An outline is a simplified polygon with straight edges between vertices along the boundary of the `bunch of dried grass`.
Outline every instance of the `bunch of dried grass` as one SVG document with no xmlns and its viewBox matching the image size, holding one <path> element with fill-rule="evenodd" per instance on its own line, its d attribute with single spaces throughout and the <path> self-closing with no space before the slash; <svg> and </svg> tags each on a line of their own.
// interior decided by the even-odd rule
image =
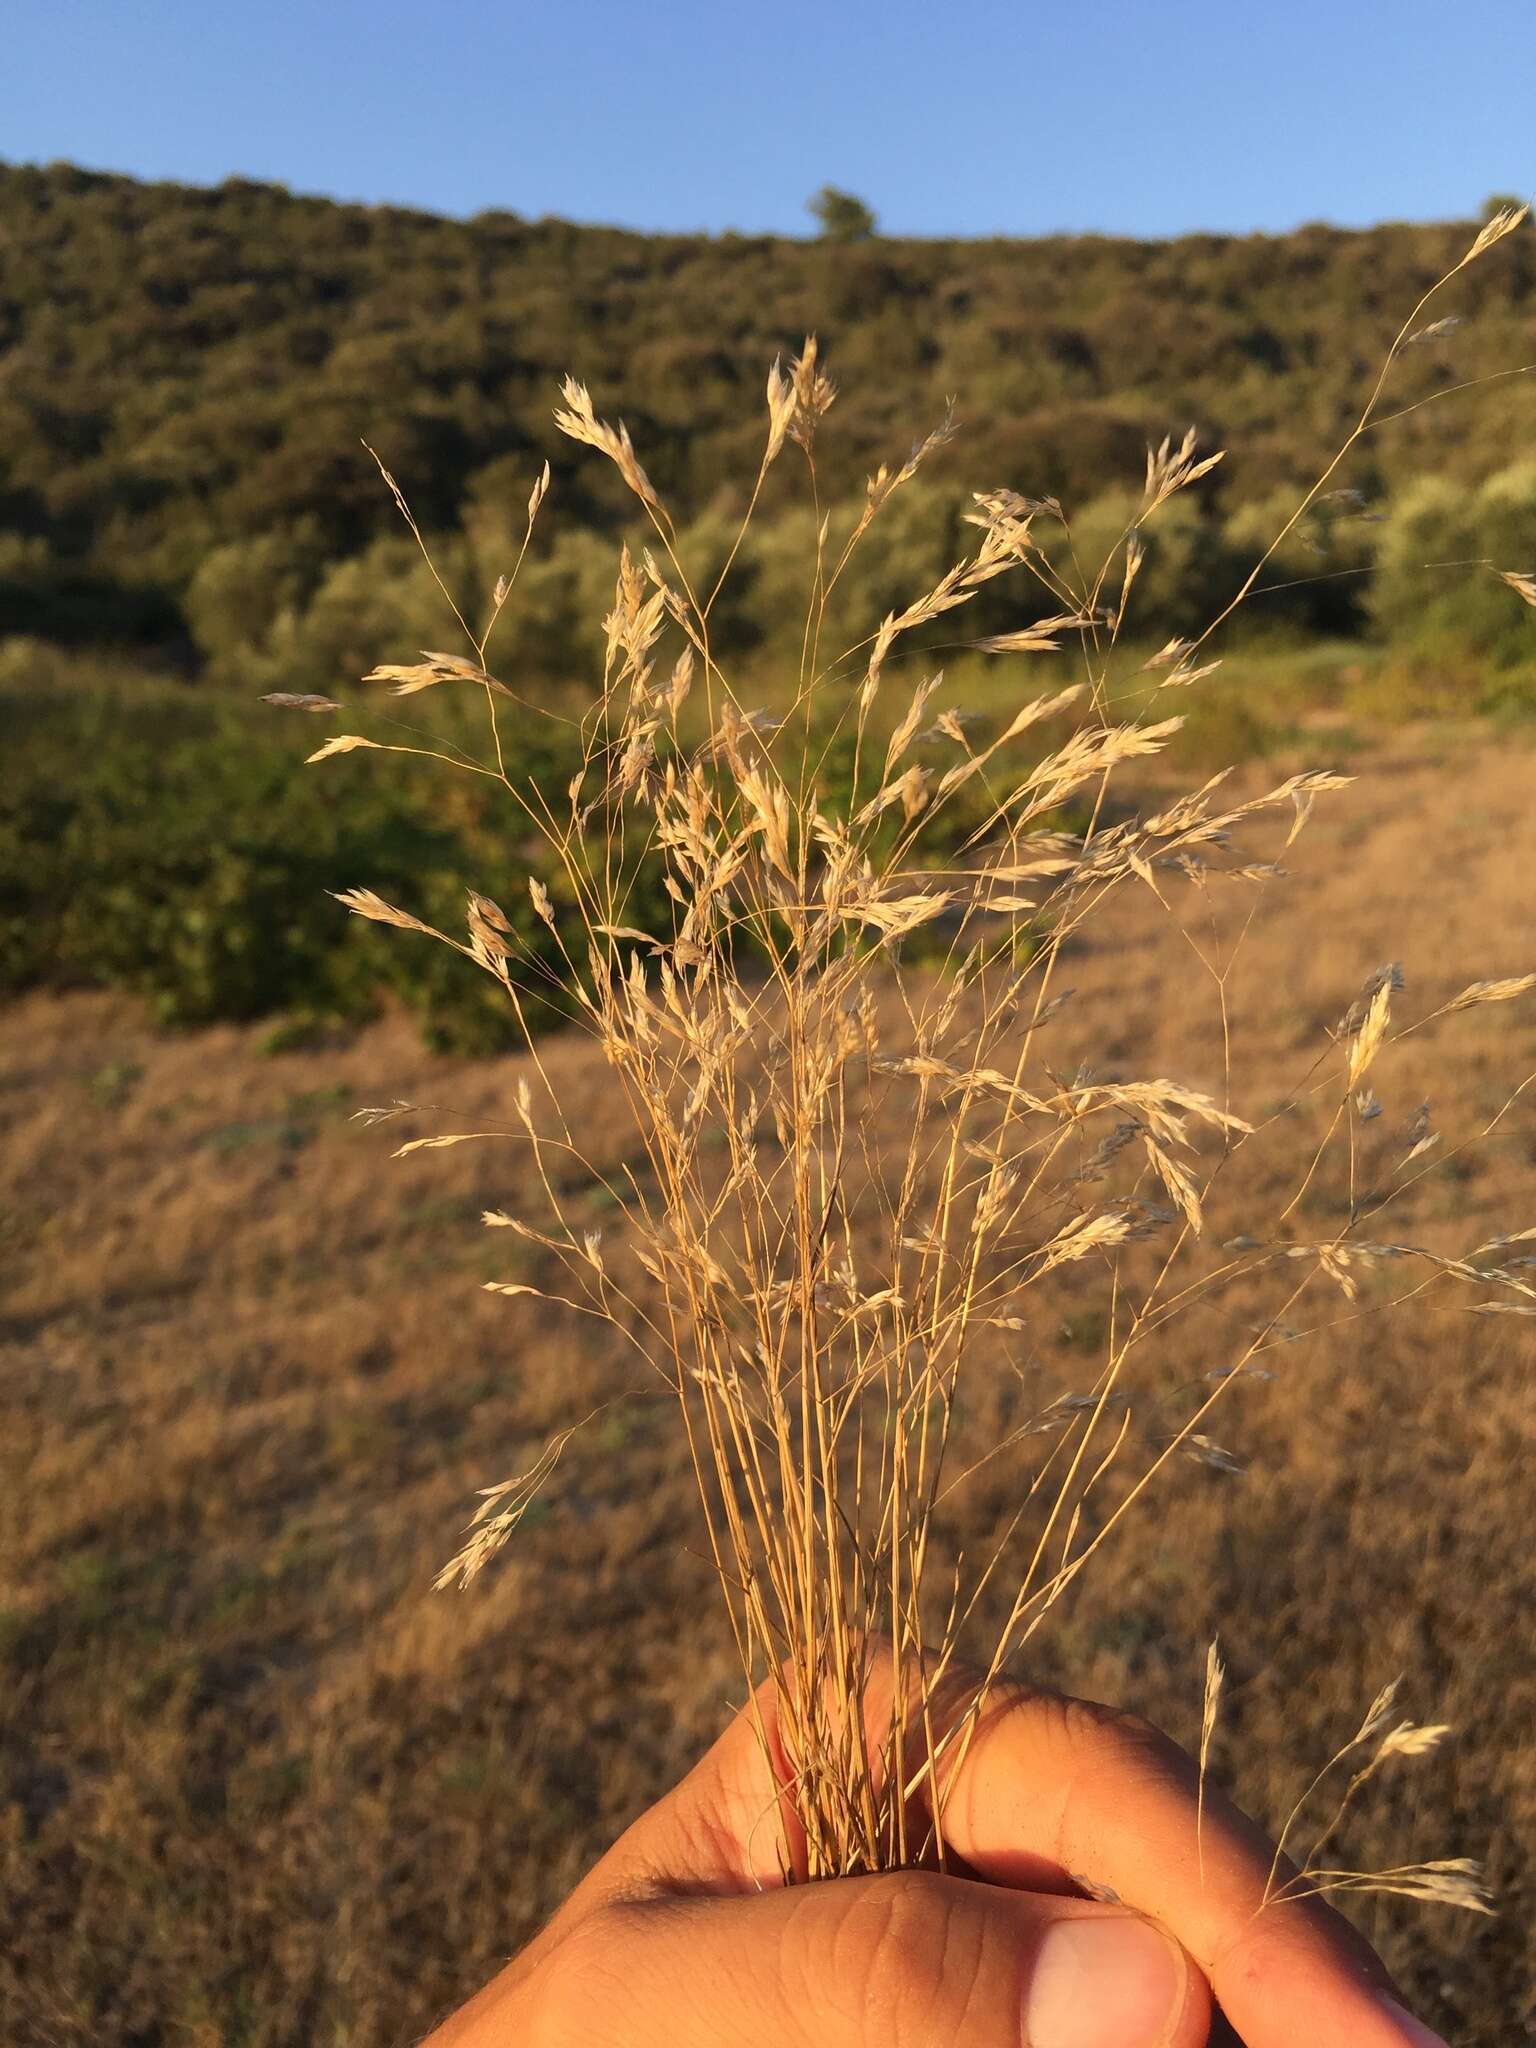
<svg viewBox="0 0 1536 2048">
<path fill-rule="evenodd" d="M 498 980 L 527 1035 L 532 1067 L 504 1131 L 432 1135 L 400 1149 L 507 1136 L 527 1149 L 546 1213 L 485 1215 L 564 1268 L 562 1300 L 611 1324 L 675 1393 L 745 1681 L 771 1676 L 812 1878 L 943 1858 L 943 1787 L 992 1685 L 1172 1458 L 1237 1463 L 1210 1435 L 1213 1411 L 1307 1329 L 1456 1287 L 1475 1314 L 1536 1314 L 1519 1232 L 1460 1251 L 1382 1240 L 1374 1220 L 1447 1154 L 1421 1115 L 1392 1152 L 1365 1140 L 1382 1106 L 1368 1086 L 1406 1033 L 1532 988 L 1533 974 L 1480 981 L 1414 1024 L 1393 1028 L 1401 972 L 1378 969 L 1297 1085 L 1246 1114 L 1232 1103 L 1231 952 L 1218 938 L 1217 896 L 1265 889 L 1335 773 L 1305 771 L 1238 798 L 1222 774 L 1142 815 L 1119 801 L 1124 766 L 1163 753 L 1180 727 L 1179 696 L 1218 665 L 1207 644 L 1254 587 L 1273 546 L 1208 630 L 1142 661 L 1125 653 L 1145 523 L 1220 461 L 1189 436 L 1149 452 L 1141 511 L 1104 564 L 1065 576 L 1061 505 L 996 488 L 973 499 L 974 551 L 854 648 L 823 656 L 830 596 L 879 513 L 953 430 L 949 418 L 895 471 L 879 471 L 847 536 L 820 529 L 795 686 L 769 711 L 746 705 L 711 642 L 712 591 L 696 586 L 627 431 L 598 419 L 587 390 L 568 380 L 557 424 L 613 463 L 650 523 L 652 546 L 621 555 L 600 686 L 581 717 L 583 765 L 558 809 L 511 772 L 499 722 L 511 693 L 488 669 L 490 637 L 516 577 L 502 580 L 481 633 L 453 606 L 470 651 L 373 671 L 400 696 L 442 686 L 484 693 L 489 758 L 444 745 L 405 747 L 495 779 L 552 852 L 579 917 L 579 944 L 537 880 L 531 901 L 556 940 L 558 995 L 600 1046 L 632 1109 L 646 1164 L 609 1187 L 622 1222 L 605 1240 L 568 1213 L 566 1165 L 582 1153 L 581 1109 L 551 1085 L 524 1007 L 550 977 L 495 901 L 471 893 L 463 937 L 436 930 L 360 887 L 340 898 L 356 914 L 436 937 Z M 1062 1070 L 1052 1052 L 1065 954 L 1110 892 L 1139 888 L 1180 923 L 1220 1010 L 1223 1069 L 1206 1084 Z M 984 742 L 942 697 L 942 675 L 897 683 L 910 636 L 1003 576 L 1032 577 L 1049 592 L 1050 617 L 970 644 L 1034 667 L 1071 648 L 1072 679 L 1023 689 L 1014 715 Z M 976 1375 L 1015 1372 L 1026 1391 L 1031 1330 L 1065 1288 L 1101 1303 L 1105 1354 L 1086 1384 L 1045 1396 L 963 1470 L 955 1430 L 958 1392 Z M 1386 1693 L 1342 1756 L 1376 1745 L 1290 1887 L 1385 1890 L 1480 1905 L 1475 1871 L 1443 1860 L 1369 1875 L 1326 1868 L 1317 1854 L 1378 1765 L 1430 1747 L 1443 1730 L 1387 1725 Z M 768 435 L 745 518 L 791 442 L 810 465 L 835 393 L 812 342 L 767 380 Z M 1016 1461 L 1015 1509 L 994 1555 L 940 1567 L 945 1503 L 981 1462 Z M 580 1424 L 574 1420 L 527 1473 L 486 1491 L 465 1545 L 441 1577 L 468 1583 L 506 1541 Z M 1010 1583 L 976 1709 L 936 1737 L 929 1710 L 979 1609 Z M 1294 1196 L 1263 1222 L 1242 1206 L 1244 1156 L 1301 1140 Z M 1277 547 L 1383 412 L 1390 374 L 1438 284 L 1404 322 L 1358 423 L 1275 543 Z M 856 1708 L 877 1636 L 912 1676 L 878 1736 Z M 659 935 L 626 917 L 637 855 L 660 864 L 674 916 Z M 828 707 L 855 754 L 851 797 L 834 803 L 818 778 Z M 1484 227 L 1457 271 L 1502 240 L 1525 216 L 1508 210 Z M 1326 1229 L 1298 1230 L 1311 1195 L 1338 1181 Z M 1222 1667 L 1208 1666 L 1202 1769 L 1215 1731 Z M 981 822 L 956 842 L 946 820 L 980 792 Z M 347 733 L 310 758 L 379 744 Z M 549 473 L 527 505 L 531 535 Z M 1529 574 L 1500 569 L 1529 598 Z"/>
</svg>

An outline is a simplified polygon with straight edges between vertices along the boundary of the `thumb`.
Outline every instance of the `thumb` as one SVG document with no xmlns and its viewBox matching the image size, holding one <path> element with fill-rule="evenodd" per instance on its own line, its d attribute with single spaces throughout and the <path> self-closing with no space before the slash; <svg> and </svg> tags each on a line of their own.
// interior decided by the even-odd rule
<svg viewBox="0 0 1536 2048">
<path fill-rule="evenodd" d="M 1139 1915 L 1091 1902 L 1017 1892 L 921 1871 L 792 1887 L 745 1898 L 655 1898 L 604 1905 L 579 1923 L 545 1957 L 532 1990 L 537 2048 L 827 2048 L 1195 2048 L 1206 2041 L 1210 2014 L 1206 1982 L 1175 1943 Z"/>
</svg>

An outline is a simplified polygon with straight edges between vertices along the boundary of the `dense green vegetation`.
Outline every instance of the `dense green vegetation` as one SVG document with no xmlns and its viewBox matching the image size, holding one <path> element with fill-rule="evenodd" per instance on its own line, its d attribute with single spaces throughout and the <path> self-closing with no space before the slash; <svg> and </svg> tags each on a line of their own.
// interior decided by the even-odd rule
<svg viewBox="0 0 1536 2048">
<path fill-rule="evenodd" d="M 502 896 L 519 945 L 536 961 L 552 943 L 528 900 L 527 867 L 499 837 L 474 787 L 424 790 L 419 780 L 358 761 L 343 795 L 319 773 L 301 773 L 292 731 L 244 704 L 209 695 L 189 706 L 184 691 L 135 685 L 114 691 L 0 690 L 0 712 L 12 753 L 0 796 L 0 986 L 118 984 L 144 993 L 162 1021 L 179 1025 L 288 1012 L 284 1035 L 369 1013 L 387 989 L 415 1008 L 434 1042 L 479 1050 L 506 1041 L 508 1017 L 499 989 L 432 940 L 406 941 L 346 914 L 325 893 L 361 883 L 462 935 L 467 885 Z M 533 742 L 523 761 L 553 793 L 570 771 L 566 762 L 534 760 Z"/>
<path fill-rule="evenodd" d="M 356 756 L 339 779 L 298 773 L 303 740 L 328 728 L 257 709 L 262 690 L 345 692 L 371 663 L 453 643 L 445 604 L 361 441 L 368 438 L 405 487 L 447 582 L 474 609 L 517 554 L 530 482 L 547 458 L 554 485 L 492 654 L 498 673 L 538 695 L 590 679 L 633 505 L 611 469 L 558 435 L 549 417 L 567 369 L 589 382 L 601 413 L 625 417 L 701 582 L 727 557 L 761 446 L 765 365 L 816 330 L 841 394 L 818 442 L 814 500 L 798 453 L 780 461 L 712 625 L 717 651 L 767 691 L 798 638 L 819 516 L 851 517 L 868 471 L 903 454 L 956 394 L 962 431 L 887 508 L 841 585 L 822 649 L 838 691 L 837 652 L 930 585 L 967 546 L 968 489 L 1003 486 L 1061 499 L 1073 518 L 1056 560 L 1096 562 L 1134 515 L 1145 445 L 1191 422 L 1228 460 L 1146 528 L 1136 630 L 1155 641 L 1195 629 L 1219 609 L 1347 430 L 1401 314 L 1467 246 L 1468 224 L 1173 241 L 902 242 L 848 229 L 817 241 L 649 236 L 492 214 L 467 222 L 303 198 L 241 181 L 201 191 L 81 171 L 0 167 L 0 706 L 8 763 L 0 794 L 0 989 L 51 979 L 140 987 L 171 1022 L 264 1013 L 355 1016 L 392 986 L 442 1039 L 493 1041 L 498 995 L 440 947 L 387 944 L 328 905 L 324 890 L 364 882 L 458 928 L 466 883 L 526 904 L 526 865 L 476 798 Z M 1306 680 L 1318 644 L 1357 646 L 1370 716 L 1423 707 L 1523 713 L 1533 701 L 1532 612 L 1484 566 L 1536 568 L 1536 380 L 1514 375 L 1422 403 L 1535 358 L 1536 250 L 1527 231 L 1457 281 L 1434 310 L 1452 323 L 1404 354 L 1393 375 L 1392 413 L 1274 559 L 1245 615 L 1247 690 L 1219 683 L 1200 712 L 1212 756 L 1265 744 L 1301 701 L 1255 697 L 1280 648 Z M 969 640 L 1059 607 L 1026 579 L 1006 578 L 926 636 L 954 673 Z M 522 765 L 562 789 L 570 760 L 521 724 Z"/>
<path fill-rule="evenodd" d="M 484 779 L 364 752 L 319 769 L 299 765 L 326 728 L 302 714 L 276 715 L 237 696 L 127 679 L 116 688 L 67 688 L 67 665 L 37 685 L 0 682 L 0 721 L 8 741 L 7 775 L 0 782 L 0 987 L 122 985 L 146 996 L 160 1020 L 179 1026 L 284 1013 L 271 1043 L 288 1046 L 330 1023 L 365 1017 L 387 992 L 418 1014 L 429 1042 L 442 1048 L 487 1052 L 519 1041 L 511 1008 L 497 983 L 430 938 L 391 932 L 349 915 L 326 893 L 361 885 L 461 940 L 471 887 L 501 906 L 525 1012 L 536 1027 L 567 1014 L 550 995 L 556 944 L 582 958 L 586 937 L 569 878 L 503 791 Z M 510 765 L 520 789 L 534 788 L 558 813 L 580 756 L 572 726 L 523 720 Z M 640 854 L 620 874 L 623 923 L 661 933 L 674 921 L 656 863 Z M 821 786 L 833 804 L 851 808 L 855 769 L 850 735 L 815 739 Z M 979 785 L 971 802 L 956 805 L 932 851 L 951 849 L 981 821 L 988 800 Z M 470 721 L 446 711 L 437 723 L 464 746 L 485 743 Z M 534 911 L 528 884 L 536 877 L 552 899 L 558 940 Z M 866 762 L 859 795 L 873 787 Z"/>
<path fill-rule="evenodd" d="M 617 527 L 629 512 L 617 480 L 561 439 L 549 422 L 561 374 L 582 376 L 605 412 L 623 411 L 657 487 L 688 516 L 726 518 L 755 468 L 766 363 L 816 329 L 842 391 L 822 452 L 824 498 L 846 495 L 958 399 L 964 431 L 935 471 L 939 483 L 1056 494 L 1072 511 L 1137 479 L 1146 442 L 1190 422 L 1231 452 L 1204 499 L 1222 520 L 1312 476 L 1358 409 L 1363 386 L 1407 306 L 1467 245 L 1466 223 L 1149 243 L 1099 238 L 980 242 L 649 236 L 490 213 L 467 222 L 305 198 L 243 181 L 197 190 L 80 171 L 0 166 L 0 608 L 8 630 L 84 644 L 131 644 L 227 662 L 253 641 L 316 664 L 350 650 L 334 622 L 349 593 L 337 567 L 380 545 L 353 589 L 399 574 L 397 515 L 359 441 L 375 443 L 430 531 L 457 531 L 477 558 L 504 550 L 539 462 L 551 459 L 560 530 Z M 1371 503 L 1428 475 L 1451 487 L 1484 479 L 1530 441 L 1532 386 L 1516 378 L 1462 401 L 1419 409 L 1372 438 L 1346 481 Z M 1457 282 L 1439 310 L 1462 324 L 1403 360 L 1400 403 L 1532 359 L 1536 241 L 1526 232 Z M 787 465 L 770 492 L 770 515 L 797 495 Z M 565 661 L 573 649 L 543 639 L 540 660 Z"/>
</svg>

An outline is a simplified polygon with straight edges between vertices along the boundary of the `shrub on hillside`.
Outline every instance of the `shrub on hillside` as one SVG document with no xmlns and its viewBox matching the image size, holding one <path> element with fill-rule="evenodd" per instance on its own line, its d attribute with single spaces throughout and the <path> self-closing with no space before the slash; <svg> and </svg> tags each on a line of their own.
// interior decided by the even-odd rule
<svg viewBox="0 0 1536 2048">
<path fill-rule="evenodd" d="M 488 891 L 503 913 L 536 1030 L 568 1014 L 551 973 L 562 947 L 584 947 L 570 880 L 535 836 L 507 832 L 507 814 L 485 798 L 497 785 L 474 776 L 444 787 L 389 773 L 365 752 L 347 762 L 345 802 L 332 779 L 299 771 L 302 754 L 325 735 L 326 725 L 188 688 L 56 689 L 9 681 L 0 663 L 0 712 L 14 741 L 8 774 L 0 788 L 0 996 L 32 986 L 120 986 L 142 994 L 165 1023 L 181 1026 L 291 1012 L 319 1019 L 361 1019 L 387 994 L 415 1012 L 429 1041 L 441 1049 L 491 1053 L 513 1042 L 517 1023 L 492 980 L 461 972 L 459 957 L 425 939 L 391 945 L 377 928 L 344 914 L 332 893 L 363 883 L 447 934 L 463 935 L 468 887 Z M 502 722 L 509 773 L 562 801 L 578 758 L 576 732 L 550 720 Z M 637 852 L 624 905 L 627 926 L 662 931 L 672 915 L 653 859 Z M 847 734 L 825 743 L 823 787 L 846 791 L 855 768 Z M 977 805 L 956 810 L 951 832 L 958 837 L 981 820 Z M 530 881 L 549 892 L 554 930 L 534 910 Z M 440 729 L 456 727 L 449 708 L 436 713 Z"/>
<path fill-rule="evenodd" d="M 487 829 L 471 804 L 448 810 L 360 763 L 344 806 L 319 781 L 297 774 L 293 733 L 185 694 L 139 706 L 62 700 L 40 708 L 14 699 L 7 707 L 26 735 L 0 794 L 0 990 L 39 984 L 121 986 L 144 994 L 163 1021 L 183 1025 L 295 1010 L 326 1018 L 360 1018 L 388 991 L 417 1011 L 431 1040 L 445 1046 L 488 1051 L 506 1042 L 510 1020 L 468 978 L 445 973 L 440 946 L 390 947 L 341 911 L 328 894 L 366 878 L 447 931 L 462 930 L 467 880 L 503 875 L 506 913 L 519 943 L 535 962 L 553 954 L 555 938 L 531 911 L 526 877 L 538 867 Z M 561 787 L 570 772 L 540 735 L 527 769 Z"/>
<path fill-rule="evenodd" d="M 209 551 L 191 578 L 183 606 L 190 632 L 213 680 L 253 682 L 271 677 L 274 631 L 279 621 L 303 610 L 325 570 L 320 536 L 312 523 L 277 529 L 258 537 L 228 542 Z"/>
<path fill-rule="evenodd" d="M 1134 586 L 1134 626 L 1139 635 L 1158 640 L 1197 633 L 1235 591 L 1248 564 L 1228 548 L 1221 526 L 1197 501 L 1176 499 L 1160 512 L 1157 520 L 1137 529 L 1144 552 Z M 1133 528 L 1143 498 L 1134 488 L 1107 492 L 1089 503 L 1064 532 L 1041 526 L 1040 538 L 1054 564 L 1073 589 L 1082 588 L 1083 565 L 1110 564 L 1100 594 L 1100 605 L 1112 608 L 1119 604 L 1125 552 L 1120 540 Z"/>
<path fill-rule="evenodd" d="M 1469 654 L 1502 666 L 1530 660 L 1532 645 L 1531 610 L 1495 572 L 1504 569 L 1526 570 L 1536 563 L 1536 462 L 1527 461 L 1500 471 L 1474 491 L 1442 478 L 1425 478 L 1391 505 L 1384 527 L 1372 601 L 1373 614 L 1384 636 L 1402 647 L 1440 658 Z"/>
<path fill-rule="evenodd" d="M 1244 629 L 1251 634 L 1292 638 L 1353 637 L 1364 632 L 1380 517 L 1358 492 L 1346 487 L 1318 502 L 1273 550 L 1245 609 Z M 1237 507 L 1224 522 L 1224 541 L 1239 580 L 1267 551 L 1295 512 L 1296 493 L 1281 488 L 1254 504 Z"/>
</svg>

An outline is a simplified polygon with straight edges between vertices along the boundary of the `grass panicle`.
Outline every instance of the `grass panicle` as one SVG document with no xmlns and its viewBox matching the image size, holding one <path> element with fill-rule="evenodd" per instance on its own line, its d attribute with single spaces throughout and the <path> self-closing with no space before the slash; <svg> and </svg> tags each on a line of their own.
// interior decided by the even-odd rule
<svg viewBox="0 0 1536 2048">
<path fill-rule="evenodd" d="M 1445 278 L 1408 313 L 1354 428 L 1208 628 L 1149 655 L 1133 637 L 1144 530 L 1222 460 L 1192 429 L 1149 451 L 1140 505 L 1103 562 L 1079 564 L 1063 506 L 996 487 L 973 496 L 966 556 L 847 646 L 833 640 L 831 594 L 893 497 L 956 430 L 952 413 L 898 467 L 878 469 L 847 532 L 819 525 L 795 672 L 768 702 L 750 702 L 711 637 L 711 612 L 737 549 L 712 581 L 681 559 L 678 529 L 624 427 L 599 418 L 587 388 L 568 379 L 556 425 L 618 470 L 647 535 L 620 555 L 598 682 L 580 713 L 581 764 L 560 804 L 509 771 L 501 724 L 514 692 L 489 669 L 491 629 L 515 594 L 509 572 L 478 638 L 451 597 L 468 650 L 378 666 L 365 681 L 400 695 L 469 688 L 484 695 L 485 752 L 413 748 L 501 783 L 513 832 L 553 856 L 528 894 L 555 947 L 536 957 L 494 900 L 470 894 L 463 936 L 431 927 L 360 886 L 339 897 L 356 914 L 447 943 L 499 983 L 516 1013 L 547 997 L 596 1043 L 638 1138 L 600 1233 L 572 1206 L 568 1164 L 583 1157 L 583 1102 L 562 1089 L 530 1030 L 528 1076 L 504 1128 L 415 1138 L 399 1150 L 488 1140 L 521 1148 L 544 1212 L 484 1217 L 537 1255 L 539 1277 L 488 1282 L 499 1295 L 552 1298 L 607 1322 L 676 1401 L 744 1684 L 771 1678 L 806 1854 L 783 1874 L 814 1879 L 945 1858 L 943 1790 L 993 1687 L 1175 1459 L 1233 1474 L 1245 1461 L 1211 1433 L 1251 1379 L 1298 1371 L 1298 1338 L 1404 1308 L 1531 1315 L 1536 1287 L 1510 1236 L 1464 1247 L 1394 1241 L 1381 1221 L 1420 1175 L 1448 1167 L 1425 1110 L 1388 1135 L 1402 1040 L 1536 987 L 1513 961 L 1415 1020 L 1398 967 L 1379 970 L 1294 1078 L 1240 1094 L 1229 993 L 1237 948 L 1316 804 L 1348 781 L 1325 766 L 1252 787 L 1219 773 L 1182 792 L 1168 783 L 1190 691 L 1218 665 L 1209 645 L 1355 447 L 1379 425 L 1397 356 L 1435 331 L 1422 323 Z M 1217 1020 L 1205 1074 L 1137 1073 L 1134 1049 L 1092 1050 L 1114 1021 L 1075 1014 L 1065 979 L 1076 942 L 1111 897 L 1129 892 L 1178 930 Z M 1459 1861 L 1349 1874 L 1318 1860 L 1379 1767 L 1430 1750 L 1445 1730 L 1395 1723 L 1385 1694 L 1340 1758 L 1365 1752 L 1303 1866 L 1274 1891 L 1385 1891 L 1482 1909 L 1477 1873 Z M 961 643 L 1017 667 L 1013 709 L 979 727 L 927 662 L 939 620 L 952 637 L 976 593 L 1010 578 L 1049 600 L 1045 620 Z M 798 449 L 812 492 L 835 393 L 814 340 L 766 379 L 767 429 L 741 532 L 781 458 Z M 560 1464 L 574 1420 L 520 1477 L 490 1489 L 441 1583 L 474 1581 Z M 955 1556 L 943 1533 L 949 1504 L 1006 1459 L 1012 1501 L 990 1554 Z M 1102 1346 L 1077 1387 L 1050 1387 L 1033 1364 L 1033 1334 L 1090 1303 Z M 940 1724 L 934 1702 L 985 1618 L 984 1683 L 971 1712 Z M 1012 1425 L 978 1446 L 963 1421 L 977 1379 L 1015 1383 Z M 860 1707 L 875 1639 L 904 1671 L 886 1728 L 868 1729 Z M 1282 1152 L 1295 1162 L 1289 1197 L 1258 1214 L 1252 1167 Z M 1225 1673 L 1212 1647 L 1200 1744 L 1202 1798 Z M 658 873 L 670 913 L 659 925 L 632 908 L 639 872 Z M 1450 278 L 1521 224 L 1512 211 L 1487 223 Z M 853 766 L 836 802 L 820 770 L 835 751 Z M 310 758 L 378 744 L 349 733 Z M 574 942 L 549 889 L 579 911 Z M 548 470 L 528 501 L 531 535 Z"/>
</svg>

